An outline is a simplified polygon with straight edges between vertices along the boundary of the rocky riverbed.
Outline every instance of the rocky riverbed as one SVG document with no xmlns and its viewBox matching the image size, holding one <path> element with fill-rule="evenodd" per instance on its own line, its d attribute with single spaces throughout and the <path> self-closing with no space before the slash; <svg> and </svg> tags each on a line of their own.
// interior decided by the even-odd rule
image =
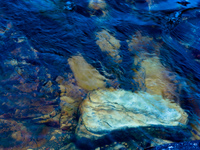
<svg viewBox="0 0 200 150">
<path fill-rule="evenodd" d="M 86 1 L 78 0 L 42 0 L 38 1 L 24 0 L 1 1 L 0 12 L 0 121 L 0 149 L 11 150 L 38 150 L 93 149 L 97 150 L 146 149 L 173 147 L 179 148 L 184 144 L 190 149 L 192 144 L 193 148 L 199 148 L 200 132 L 200 101 L 200 70 L 200 52 L 199 46 L 200 33 L 199 24 L 200 4 L 197 0 L 191 1 L 164 0 L 160 1 L 150 0 L 146 1 L 130 0 L 90 0 Z"/>
</svg>

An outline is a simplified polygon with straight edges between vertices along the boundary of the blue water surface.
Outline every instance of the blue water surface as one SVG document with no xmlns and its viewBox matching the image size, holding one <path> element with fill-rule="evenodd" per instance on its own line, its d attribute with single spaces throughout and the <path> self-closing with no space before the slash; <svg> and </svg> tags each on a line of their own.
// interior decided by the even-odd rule
<svg viewBox="0 0 200 150">
<path fill-rule="evenodd" d="M 39 124 L 33 119 L 49 113 L 53 110 L 60 111 L 58 95 L 60 91 L 55 78 L 72 72 L 68 63 L 68 58 L 77 55 L 82 55 L 86 61 L 98 70 L 100 74 L 111 80 L 117 79 L 121 88 L 132 91 L 140 90 L 138 83 L 134 81 L 135 71 L 140 69 L 140 64 L 133 66 L 134 57 L 138 52 L 128 51 L 129 47 L 127 41 L 138 31 L 142 31 L 142 36 L 147 36 L 152 38 L 161 45 L 159 57 L 162 64 L 169 70 L 178 74 L 177 79 L 182 86 L 179 90 L 180 95 L 178 99 L 181 105 L 189 115 L 190 122 L 199 128 L 200 116 L 200 49 L 200 4 L 199 0 L 189 0 L 185 1 L 171 0 L 113 0 L 105 0 L 107 7 L 105 10 L 94 10 L 88 7 L 89 0 L 72 0 L 68 1 L 62 0 L 0 0 L 0 69 L 0 120 L 6 119 L 10 121 L 0 121 L 0 132 L 2 135 L 0 138 L 0 148 L 7 149 L 13 148 L 18 149 L 26 147 L 22 140 L 17 141 L 13 139 L 12 134 L 17 129 L 13 129 L 10 124 L 16 123 L 17 128 L 26 127 L 25 133 L 29 134 L 30 140 L 24 140 L 24 142 L 42 141 L 46 134 L 45 129 L 54 130 L 48 127 L 55 128 L 59 126 L 55 124 Z M 102 51 L 96 43 L 95 33 L 103 29 L 109 30 L 120 42 L 120 50 L 121 64 L 109 58 L 107 53 Z M 49 89 L 45 87 L 50 80 L 53 85 L 53 92 L 48 91 Z M 152 54 L 155 52 L 151 45 L 143 46 L 148 49 L 148 53 Z M 57 149 L 66 144 L 63 140 L 61 145 L 57 146 Z M 22 82 L 25 83 L 24 87 L 18 87 Z M 10 129 L 10 131 L 3 131 L 3 129 Z M 67 10 L 68 3 L 71 8 Z M 42 146 L 42 144 L 38 144 L 38 148 Z M 19 110 L 19 115 L 15 112 Z M 51 78 L 47 77 L 50 73 Z M 72 137 L 71 141 L 75 140 Z M 64 137 L 65 131 L 62 135 Z M 193 132 L 197 134 L 195 130 Z"/>
</svg>

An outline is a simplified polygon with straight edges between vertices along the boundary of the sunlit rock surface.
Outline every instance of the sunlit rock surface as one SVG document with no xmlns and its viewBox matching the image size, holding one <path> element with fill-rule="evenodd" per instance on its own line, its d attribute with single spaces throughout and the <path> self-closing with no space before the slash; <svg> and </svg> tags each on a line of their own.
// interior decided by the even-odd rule
<svg viewBox="0 0 200 150">
<path fill-rule="evenodd" d="M 68 60 L 70 67 L 72 70 L 76 79 L 78 85 L 84 89 L 87 90 L 93 90 L 98 88 L 102 88 L 105 87 L 106 83 L 106 78 L 99 73 L 94 67 L 87 63 L 85 59 L 80 55 L 78 56 L 73 56 L 73 57 L 68 59 Z"/>
<path fill-rule="evenodd" d="M 142 134 L 142 130 L 137 128 L 148 128 L 147 133 L 151 133 L 155 130 L 161 130 L 154 135 L 165 137 L 166 136 L 175 135 L 181 138 L 181 130 L 187 123 L 187 115 L 176 103 L 171 103 L 168 99 L 164 99 L 159 95 L 152 95 L 143 92 L 133 93 L 129 91 L 121 90 L 97 90 L 90 93 L 80 106 L 80 112 L 81 114 L 78 127 L 76 132 L 79 139 L 83 138 L 87 138 L 91 140 L 98 140 L 112 132 L 119 132 L 123 130 L 127 130 L 131 129 L 135 131 L 134 136 L 141 136 L 138 134 Z M 176 131 L 180 131 L 179 133 Z"/>
</svg>

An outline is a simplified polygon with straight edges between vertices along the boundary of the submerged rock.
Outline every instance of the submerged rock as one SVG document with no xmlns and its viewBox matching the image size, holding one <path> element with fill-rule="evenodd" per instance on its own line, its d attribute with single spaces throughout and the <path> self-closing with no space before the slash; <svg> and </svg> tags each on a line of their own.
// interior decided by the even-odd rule
<svg viewBox="0 0 200 150">
<path fill-rule="evenodd" d="M 73 56 L 73 57 L 68 59 L 69 64 L 71 69 L 73 72 L 78 85 L 82 88 L 86 90 L 92 90 L 105 87 L 106 85 L 106 81 L 105 83 L 106 78 L 99 73 L 93 66 L 86 62 L 86 61 L 81 55 L 79 56 Z"/>
<path fill-rule="evenodd" d="M 166 144 L 173 143 L 172 141 L 159 139 L 158 138 L 154 138 L 156 139 L 153 139 L 151 143 L 151 147 L 155 147 L 154 146 Z"/>
<path fill-rule="evenodd" d="M 60 103 L 61 111 L 60 124 L 60 128 L 63 130 L 72 130 L 74 125 L 75 127 L 76 125 L 77 121 L 75 121 L 75 115 L 77 112 L 78 106 L 80 102 L 75 100 L 71 98 L 66 96 L 62 96 L 61 98 L 60 96 Z"/>
<path fill-rule="evenodd" d="M 200 124 L 200 120 L 191 120 L 193 121 L 189 121 L 191 122 L 190 125 L 192 127 L 192 131 L 191 132 L 193 136 L 193 140 L 200 140 L 200 127 L 199 129 Z"/>
<path fill-rule="evenodd" d="M 24 124 L 14 120 L 10 119 L 5 119 L 0 118 L 0 135 L 1 133 L 0 142 L 0 149 L 4 149 L 11 150 L 9 149 L 18 150 L 26 150 L 30 148 L 38 148 L 38 146 L 44 144 L 46 141 L 44 135 L 42 135 L 43 129 L 41 126 L 32 125 L 26 126 Z M 34 129 L 34 131 L 30 129 L 33 127 Z M 39 131 L 42 130 L 39 134 L 38 130 Z M 37 143 L 35 142 L 37 139 Z"/>
<path fill-rule="evenodd" d="M 134 54 L 134 65 L 132 66 L 139 66 L 138 69 L 133 69 L 136 73 L 134 78 L 133 78 L 137 83 L 138 89 L 145 91 L 151 94 L 161 95 L 165 98 L 176 101 L 178 101 L 178 97 L 180 93 L 177 92 L 178 84 L 179 82 L 181 82 L 176 80 L 177 76 L 177 74 L 168 70 L 161 62 L 159 56 L 160 54 L 161 44 L 155 41 L 155 39 L 148 36 L 147 36 L 142 35 L 139 31 L 133 35 L 131 40 L 128 41 L 129 51 Z"/>
<path fill-rule="evenodd" d="M 30 139 L 30 134 L 27 130 L 27 128 L 20 123 L 15 122 L 17 121 L 12 120 L 0 119 L 0 132 L 1 136 L 0 141 L 1 142 L 0 149 L 11 146 L 19 145 L 23 140 L 27 145 L 27 143 Z"/>
<path fill-rule="evenodd" d="M 107 14 L 108 10 L 107 9 L 107 5 L 105 1 L 103 0 L 90 0 L 88 6 L 89 10 L 90 8 L 90 12 L 91 14 L 89 15 L 94 16 L 94 15 L 97 16 L 103 16 L 101 15 L 105 16 Z"/>
<path fill-rule="evenodd" d="M 142 140 L 145 138 L 143 134 L 149 134 L 150 138 L 152 136 L 166 138 L 172 137 L 185 138 L 189 135 L 182 135 L 186 133 L 181 132 L 187 128 L 183 126 L 187 124 L 187 120 L 188 115 L 175 103 L 171 103 L 168 99 L 164 99 L 159 95 L 152 95 L 148 93 L 141 92 L 135 93 L 118 89 L 120 90 L 97 90 L 87 95 L 89 96 L 85 99 L 80 107 L 80 112 L 81 114 L 78 127 L 77 126 L 76 132 L 78 140 L 83 139 L 91 140 L 93 142 L 102 143 L 101 139 L 102 140 L 113 138 L 118 138 L 131 137 Z"/>
<path fill-rule="evenodd" d="M 2 70 L 0 72 L 0 85 L 2 85 L 0 97 L 0 101 L 2 104 L 0 107 L 0 118 L 14 118 L 18 120 L 25 120 L 25 122 L 35 121 L 42 118 L 46 120 L 46 116 L 58 111 L 58 102 L 56 98 L 57 96 L 56 92 L 55 85 L 52 78 L 48 76 L 49 69 L 46 68 L 41 61 L 38 51 L 31 46 L 27 37 L 21 32 L 16 30 L 10 21 L 6 26 L 5 36 L 2 37 L 1 41 L 6 41 L 10 44 L 1 45 L 3 51 L 7 50 L 4 57 L 1 57 L 2 61 L 1 66 Z M 9 45 L 8 47 L 5 45 Z"/>
<path fill-rule="evenodd" d="M 91 8 L 97 10 L 101 9 L 105 9 L 107 4 L 106 3 L 104 0 L 90 0 L 89 4 L 89 8 Z"/>
<path fill-rule="evenodd" d="M 146 90 L 148 93 L 153 94 L 161 95 L 165 98 L 173 99 L 178 93 L 175 92 L 177 88 L 177 82 L 176 84 L 170 81 L 168 74 L 172 74 L 174 75 L 173 79 L 175 80 L 175 73 L 173 73 L 167 70 L 161 63 L 158 57 L 154 56 L 156 57 L 147 58 L 141 62 L 141 68 L 144 69 L 145 76 L 145 80 Z M 139 76 L 140 78 L 140 75 Z"/>
<path fill-rule="evenodd" d="M 70 73 L 66 74 L 65 73 L 65 77 L 59 76 L 56 78 L 56 82 L 59 84 L 60 92 L 60 106 L 61 110 L 60 123 L 60 127 L 63 131 L 64 130 L 70 131 L 75 130 L 75 127 L 77 124 L 76 118 L 78 107 L 82 101 L 86 94 L 86 91 L 81 88 L 78 86 L 76 84 L 74 76 Z"/>
<path fill-rule="evenodd" d="M 108 32 L 105 30 L 101 30 L 103 31 L 97 32 L 96 36 L 97 40 L 96 43 L 100 48 L 103 52 L 107 52 L 109 56 L 111 56 L 112 57 L 114 61 L 119 63 L 121 62 L 121 58 L 119 54 L 119 50 L 121 45 L 120 46 L 120 41 L 113 36 Z"/>
</svg>

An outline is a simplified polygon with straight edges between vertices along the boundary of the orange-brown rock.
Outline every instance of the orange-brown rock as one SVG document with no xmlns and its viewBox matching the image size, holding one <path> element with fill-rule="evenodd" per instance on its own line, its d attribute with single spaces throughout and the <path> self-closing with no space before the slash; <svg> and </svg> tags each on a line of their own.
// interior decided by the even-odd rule
<svg viewBox="0 0 200 150">
<path fill-rule="evenodd" d="M 66 96 L 61 96 L 63 97 L 60 97 L 61 114 L 64 115 L 72 116 L 73 114 L 77 112 L 77 109 L 80 103 L 79 101 L 76 101 L 71 98 Z"/>
<path fill-rule="evenodd" d="M 61 93 L 60 94 L 61 97 L 64 97 L 60 99 L 62 99 L 66 96 L 67 97 L 69 97 L 75 100 L 75 101 L 79 101 L 79 102 L 83 100 L 83 99 L 87 93 L 86 91 L 77 85 L 75 78 L 71 73 L 70 73 L 65 76 L 67 77 L 58 76 L 56 79 L 56 81 L 58 84 L 59 89 Z"/>
</svg>

